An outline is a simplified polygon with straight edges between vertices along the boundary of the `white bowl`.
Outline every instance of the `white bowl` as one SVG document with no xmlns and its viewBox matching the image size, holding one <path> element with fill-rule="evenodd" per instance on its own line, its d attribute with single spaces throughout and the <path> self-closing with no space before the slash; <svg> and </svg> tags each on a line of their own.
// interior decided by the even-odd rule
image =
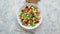
<svg viewBox="0 0 60 34">
<path fill-rule="evenodd" d="M 19 15 L 17 13 L 17 18 L 18 22 L 22 28 L 32 30 L 30 29 L 35 29 L 36 28 L 41 24 L 42 20 L 42 15 L 40 11 L 40 15 L 41 19 L 40 18 L 39 23 L 32 27 L 28 27 L 23 25 L 22 24 L 19 18 Z M 36 5 L 34 4 L 30 4 L 31 5 Z M 29 4 L 25 4 L 25 5 L 29 5 Z M 19 13 L 21 9 L 20 9 L 18 13 Z M 22 5 L 22 7 L 23 7 L 23 6 Z"/>
</svg>

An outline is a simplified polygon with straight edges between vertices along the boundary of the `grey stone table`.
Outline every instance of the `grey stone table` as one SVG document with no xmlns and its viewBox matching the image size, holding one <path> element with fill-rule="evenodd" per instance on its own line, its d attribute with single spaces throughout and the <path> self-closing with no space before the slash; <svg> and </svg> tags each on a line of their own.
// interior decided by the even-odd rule
<svg viewBox="0 0 60 34">
<path fill-rule="evenodd" d="M 38 5 L 42 13 L 43 17 L 43 19 L 41 25 L 35 30 L 33 34 L 60 34 L 60 0 L 40 0 L 42 1 L 38 2 Z M 20 32 L 16 31 L 16 27 L 17 29 L 19 27 L 20 29 L 20 27 L 18 23 L 16 15 L 20 7 L 24 5 L 25 4 L 25 0 L 0 0 L 0 34 L 31 34 L 27 32 Z"/>
</svg>

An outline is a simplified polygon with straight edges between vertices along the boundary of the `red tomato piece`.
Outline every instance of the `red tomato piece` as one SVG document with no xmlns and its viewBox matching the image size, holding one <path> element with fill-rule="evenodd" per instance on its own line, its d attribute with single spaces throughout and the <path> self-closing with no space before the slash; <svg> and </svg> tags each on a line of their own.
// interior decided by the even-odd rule
<svg viewBox="0 0 60 34">
<path fill-rule="evenodd" d="M 36 21 L 35 24 L 39 23 L 39 21 Z"/>
<path fill-rule="evenodd" d="M 25 22 L 24 20 L 24 25 L 27 26 L 28 26 L 28 20 L 26 20 Z"/>
</svg>

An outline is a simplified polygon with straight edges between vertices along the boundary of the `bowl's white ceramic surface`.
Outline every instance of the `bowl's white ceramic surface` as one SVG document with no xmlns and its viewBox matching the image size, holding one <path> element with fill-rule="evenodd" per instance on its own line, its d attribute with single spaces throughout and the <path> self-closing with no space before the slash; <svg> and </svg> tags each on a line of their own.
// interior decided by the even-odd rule
<svg viewBox="0 0 60 34">
<path fill-rule="evenodd" d="M 19 15 L 17 14 L 17 19 L 19 24 L 20 24 L 21 27 L 23 27 L 24 29 L 29 29 L 30 30 L 30 29 L 34 29 L 37 28 L 41 24 L 42 21 L 42 15 L 41 12 L 40 12 L 40 17 L 41 17 L 41 19 L 39 20 L 39 23 L 32 27 L 24 26 L 24 25 L 22 25 L 21 21 L 20 22 Z M 35 5 L 35 4 L 25 4 L 24 6 L 26 5 Z M 20 12 L 21 8 L 18 13 Z M 23 6 L 22 6 L 23 7 Z M 40 10 L 39 10 L 40 11 Z"/>
</svg>

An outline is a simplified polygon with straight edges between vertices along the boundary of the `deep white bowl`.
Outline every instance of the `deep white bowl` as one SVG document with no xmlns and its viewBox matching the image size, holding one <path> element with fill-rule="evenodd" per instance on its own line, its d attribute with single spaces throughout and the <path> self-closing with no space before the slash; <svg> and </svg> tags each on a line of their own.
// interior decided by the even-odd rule
<svg viewBox="0 0 60 34">
<path fill-rule="evenodd" d="M 39 23 L 32 27 L 28 27 L 23 25 L 22 24 L 19 18 L 19 15 L 17 13 L 17 18 L 18 22 L 22 28 L 32 30 L 30 29 L 35 29 L 36 28 L 41 24 L 42 20 L 42 16 L 41 11 L 40 14 L 41 20 L 40 18 Z M 27 5 L 36 5 L 34 4 L 25 4 L 24 6 Z M 21 8 L 20 9 L 18 13 L 20 12 Z M 38 10 L 40 11 L 40 9 Z M 22 7 L 23 7 L 23 6 L 22 6 Z"/>
</svg>

